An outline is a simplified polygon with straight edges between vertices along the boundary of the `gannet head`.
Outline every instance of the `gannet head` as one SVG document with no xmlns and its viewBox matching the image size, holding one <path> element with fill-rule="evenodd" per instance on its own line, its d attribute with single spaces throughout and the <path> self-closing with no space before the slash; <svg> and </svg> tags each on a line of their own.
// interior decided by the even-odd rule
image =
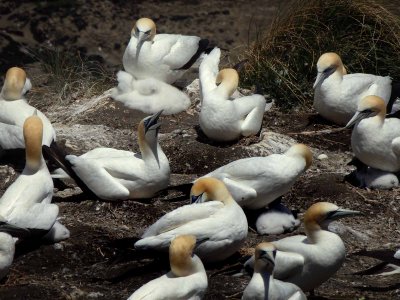
<svg viewBox="0 0 400 300">
<path fill-rule="evenodd" d="M 41 119 L 36 115 L 34 115 L 27 118 L 24 123 L 23 128 L 23 132 L 25 144 L 26 158 L 26 165 L 30 170 L 35 171 L 39 169 L 41 163 L 42 153 L 43 124 Z"/>
<path fill-rule="evenodd" d="M 196 237 L 192 235 L 182 235 L 175 238 L 171 241 L 169 252 L 169 256 L 171 269 L 174 274 L 179 277 L 187 276 L 193 274 L 195 270 L 192 261 L 192 257 L 194 256 L 193 251 L 196 245 Z"/>
<path fill-rule="evenodd" d="M 151 41 L 153 40 L 156 33 L 156 26 L 154 22 L 149 18 L 139 18 L 141 19 L 137 20 L 131 32 L 131 36 L 133 36 L 137 38 L 136 56 L 137 59 L 139 56 L 140 50 L 142 46 L 145 41 Z"/>
<path fill-rule="evenodd" d="M 159 111 L 159 112 L 147 117 L 142 120 L 141 121 L 138 126 L 138 135 L 139 145 L 144 143 L 145 142 L 149 145 L 157 144 L 156 143 L 159 130 L 161 123 L 158 123 L 159 118 L 163 111 L 163 110 Z"/>
<path fill-rule="evenodd" d="M 190 197 L 191 203 L 200 203 L 208 201 L 220 201 L 226 204 L 230 203 L 234 201 L 231 195 L 223 182 L 215 178 L 211 177 L 205 177 L 199 179 L 195 181 L 191 189 Z"/>
<path fill-rule="evenodd" d="M 226 97 L 230 97 L 234 93 L 238 86 L 239 82 L 239 77 L 238 73 L 235 69 L 229 68 L 227 69 L 222 69 L 218 74 L 216 80 L 216 84 L 220 84 L 218 88 L 218 89 L 222 89 L 225 91 Z"/>
<path fill-rule="evenodd" d="M 299 156 L 303 157 L 306 163 L 306 165 L 305 170 L 309 168 L 311 166 L 312 162 L 312 153 L 309 148 L 306 145 L 302 144 L 296 144 L 294 145 L 286 151 L 285 155 L 295 156 Z"/>
<path fill-rule="evenodd" d="M 349 210 L 340 208 L 334 204 L 327 202 L 318 202 L 309 207 L 304 216 L 304 221 L 305 229 L 306 233 L 309 238 L 313 239 L 314 233 L 322 229 L 327 229 L 329 223 L 335 220 L 345 217 L 357 215 L 362 214 L 358 211 Z"/>
<path fill-rule="evenodd" d="M 315 82 L 313 86 L 314 89 L 322 84 L 324 80 L 334 73 L 336 72 L 342 76 L 347 74 L 347 72 L 344 66 L 340 57 L 340 56 L 335 53 L 331 52 L 327 53 L 325 53 L 321 55 L 317 63 L 317 68 L 318 74 Z"/>
<path fill-rule="evenodd" d="M 357 111 L 352 118 L 344 127 L 349 128 L 359 122 L 363 119 L 376 116 L 379 116 L 379 120 L 382 121 L 385 119 L 386 111 L 386 105 L 383 99 L 377 96 L 370 95 L 366 97 L 359 101 Z"/>
<path fill-rule="evenodd" d="M 32 87 L 30 80 L 26 76 L 26 72 L 22 69 L 17 67 L 13 67 L 7 70 L 4 84 L 1 93 L 4 100 L 11 100 L 9 101 L 21 99 L 22 95 L 23 95 Z"/>
<path fill-rule="evenodd" d="M 254 266 L 255 271 L 262 271 L 264 270 L 272 274 L 275 264 L 275 258 L 277 249 L 276 248 L 272 243 L 264 242 L 259 244 L 258 244 L 255 249 L 255 268 Z"/>
</svg>

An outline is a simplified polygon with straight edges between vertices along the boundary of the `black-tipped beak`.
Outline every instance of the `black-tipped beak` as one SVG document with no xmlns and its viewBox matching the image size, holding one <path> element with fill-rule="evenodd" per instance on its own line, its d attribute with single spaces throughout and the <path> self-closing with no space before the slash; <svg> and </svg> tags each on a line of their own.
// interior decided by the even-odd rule
<svg viewBox="0 0 400 300">
<path fill-rule="evenodd" d="M 145 132 L 149 131 L 150 130 L 154 130 L 160 127 L 162 125 L 159 123 L 157 123 L 159 118 L 163 111 L 162 109 L 161 111 L 160 111 L 153 115 L 151 117 L 146 123 L 145 121 Z"/>
<path fill-rule="evenodd" d="M 330 213 L 329 213 L 327 218 L 331 220 L 334 220 L 342 218 L 352 216 L 359 215 L 363 214 L 359 211 L 356 211 L 344 209 L 339 209 Z"/>
</svg>

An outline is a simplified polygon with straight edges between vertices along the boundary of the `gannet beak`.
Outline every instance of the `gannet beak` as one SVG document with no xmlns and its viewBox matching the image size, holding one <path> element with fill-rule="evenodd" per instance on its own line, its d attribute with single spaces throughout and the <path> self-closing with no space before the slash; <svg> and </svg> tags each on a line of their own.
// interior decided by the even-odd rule
<svg viewBox="0 0 400 300">
<path fill-rule="evenodd" d="M 322 84 L 324 80 L 325 80 L 327 76 L 325 75 L 328 75 L 324 72 L 318 72 L 318 74 L 316 78 L 315 82 L 313 86 L 313 90 L 314 89 Z"/>
<path fill-rule="evenodd" d="M 345 128 L 349 128 L 354 125 L 358 122 L 365 118 L 369 117 L 371 113 L 372 112 L 361 112 L 357 111 L 349 122 L 346 124 Z"/>
<path fill-rule="evenodd" d="M 260 255 L 260 259 L 262 259 L 268 262 L 274 266 L 275 266 L 275 263 L 271 256 L 268 252 L 269 251 L 262 251 Z M 272 252 L 271 253 L 272 255 Z"/>
<path fill-rule="evenodd" d="M 204 194 L 199 194 L 201 195 L 191 195 L 191 204 L 196 203 L 200 203 L 204 202 L 202 198 L 202 195 Z"/>
<path fill-rule="evenodd" d="M 151 116 L 151 118 L 145 125 L 145 132 L 146 132 L 150 130 L 154 130 L 160 127 L 162 125 L 159 123 L 157 123 L 159 118 L 163 111 L 164 110 L 162 110 L 157 113 Z"/>
<path fill-rule="evenodd" d="M 148 39 L 149 36 L 150 35 L 144 32 L 139 31 L 138 36 L 138 40 L 136 50 L 136 59 L 138 59 L 141 48 L 144 42 Z"/>
<path fill-rule="evenodd" d="M 334 211 L 329 214 L 327 218 L 332 220 L 339 219 L 345 217 L 357 215 L 360 215 L 361 213 L 360 211 L 356 211 L 344 209 L 339 209 L 335 211 Z"/>
</svg>

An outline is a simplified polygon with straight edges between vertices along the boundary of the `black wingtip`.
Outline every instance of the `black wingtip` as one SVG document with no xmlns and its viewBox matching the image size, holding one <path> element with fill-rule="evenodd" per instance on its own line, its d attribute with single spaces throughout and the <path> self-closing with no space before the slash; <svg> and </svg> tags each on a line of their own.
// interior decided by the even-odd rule
<svg viewBox="0 0 400 300">
<path fill-rule="evenodd" d="M 234 68 L 239 74 L 241 71 L 249 61 L 249 59 L 245 59 L 243 60 L 242 60 L 237 63 L 233 66 L 233 70 Z"/>
<path fill-rule="evenodd" d="M 179 70 L 186 70 L 190 68 L 198 59 L 203 53 L 210 53 L 205 51 L 208 49 L 209 41 L 208 39 L 201 39 L 198 44 L 198 48 L 196 52 L 190 59 L 187 63 L 178 69 Z M 212 50 L 211 48 L 210 52 Z"/>
</svg>

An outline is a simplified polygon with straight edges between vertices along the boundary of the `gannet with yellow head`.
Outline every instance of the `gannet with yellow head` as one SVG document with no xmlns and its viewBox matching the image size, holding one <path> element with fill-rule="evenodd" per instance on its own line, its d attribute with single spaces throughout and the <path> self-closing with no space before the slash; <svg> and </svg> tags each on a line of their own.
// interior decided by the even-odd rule
<svg viewBox="0 0 400 300">
<path fill-rule="evenodd" d="M 375 95 L 384 99 L 385 104 L 388 104 L 391 96 L 392 86 L 392 79 L 388 76 L 385 77 L 362 73 L 348 74 L 339 55 L 332 52 L 322 54 L 317 63 L 318 74 L 314 86 L 315 91 L 314 98 L 314 107 L 320 115 L 329 120 L 340 125 L 344 125 L 349 121 L 356 111 L 358 103 L 361 99 L 369 95 Z"/>
<path fill-rule="evenodd" d="M 171 271 L 164 275 L 145 284 L 131 295 L 127 300 L 144 299 L 202 299 L 207 289 L 208 285 L 207 276 L 203 265 L 200 259 L 193 253 L 196 246 L 196 237 L 192 235 L 180 235 L 173 239 L 169 247 L 169 254 Z"/>
<path fill-rule="evenodd" d="M 383 171 L 396 172 L 400 170 L 400 120 L 396 118 L 385 118 L 386 112 L 385 102 L 382 98 L 375 96 L 367 96 L 360 101 L 356 112 L 353 117 L 348 123 L 346 127 L 354 126 L 352 133 L 351 140 L 352 150 L 357 158 L 366 165 Z"/>
<path fill-rule="evenodd" d="M 123 64 L 125 71 L 129 73 L 137 79 L 141 79 L 154 78 L 166 83 L 171 84 L 180 78 L 197 60 L 206 49 L 209 42 L 196 36 L 188 36 L 172 34 L 156 34 L 156 24 L 150 18 L 139 18 L 136 22 L 131 32 L 131 38 L 123 56 Z"/>
<path fill-rule="evenodd" d="M 201 95 L 201 111 L 199 117 L 199 123 L 202 130 L 209 139 L 222 142 L 231 141 L 238 139 L 242 136 L 248 136 L 257 134 L 261 128 L 264 112 L 270 108 L 269 105 L 267 109 L 265 98 L 261 95 L 256 94 L 234 99 L 231 97 L 238 87 L 239 79 L 239 75 L 235 69 L 224 69 L 218 72 L 218 67 L 221 53 L 219 48 L 215 48 L 211 53 L 205 56 L 199 68 L 199 72 Z"/>
<path fill-rule="evenodd" d="M 194 235 L 201 243 L 196 247 L 195 252 L 203 261 L 208 262 L 222 261 L 237 251 L 243 244 L 247 236 L 248 230 L 247 219 L 241 207 L 237 204 L 228 191 L 225 185 L 220 180 L 210 177 L 197 180 L 192 187 L 190 199 L 193 204 L 180 207 L 165 215 L 147 229 L 140 240 L 135 243 L 135 248 L 142 249 L 152 249 L 166 251 L 170 242 L 175 236 L 185 234 Z"/>
<path fill-rule="evenodd" d="M 47 238 L 53 241 L 59 241 L 69 237 L 69 231 L 62 225 L 57 220 L 59 210 L 57 205 L 51 203 L 53 192 L 53 182 L 42 155 L 43 122 L 39 116 L 34 115 L 27 118 L 23 125 L 23 131 L 26 153 L 26 162 L 24 170 L 14 183 L 10 185 L 0 199 L 0 215 L 4 217 L 9 224 L 24 228 L 43 230 L 44 234 L 48 230 Z"/>
<path fill-rule="evenodd" d="M 8 149 L 25 148 L 22 128 L 26 118 L 34 114 L 35 108 L 28 104 L 24 96 L 31 88 L 31 83 L 24 70 L 17 67 L 12 67 L 7 71 L 4 83 L 0 95 L 0 149 Z M 42 120 L 44 128 L 43 131 L 43 140 L 41 143 L 49 147 L 56 137 L 55 131 L 47 117 L 39 111 L 37 111 L 37 115 Z"/>
<path fill-rule="evenodd" d="M 254 272 L 252 278 L 243 293 L 242 300 L 261 300 L 268 299 L 285 300 L 289 299 L 296 300 L 303 300 L 307 299 L 301 289 L 297 286 L 291 283 L 274 279 L 273 273 L 275 265 L 275 258 L 277 251 L 276 247 L 270 243 L 264 242 L 256 246 L 255 251 L 255 259 Z"/>
<path fill-rule="evenodd" d="M 73 169 L 79 177 L 94 194 L 101 199 L 110 200 L 118 200 L 140 198 L 150 198 L 157 192 L 162 189 L 167 187 L 169 183 L 170 173 L 169 161 L 158 142 L 158 132 L 161 124 L 157 122 L 162 112 L 161 111 L 153 115 L 146 117 L 139 123 L 137 132 L 140 154 L 136 154 L 130 151 L 120 150 L 109 148 L 96 148 L 80 156 L 70 155 L 66 155 L 66 160 L 70 162 Z"/>
</svg>

